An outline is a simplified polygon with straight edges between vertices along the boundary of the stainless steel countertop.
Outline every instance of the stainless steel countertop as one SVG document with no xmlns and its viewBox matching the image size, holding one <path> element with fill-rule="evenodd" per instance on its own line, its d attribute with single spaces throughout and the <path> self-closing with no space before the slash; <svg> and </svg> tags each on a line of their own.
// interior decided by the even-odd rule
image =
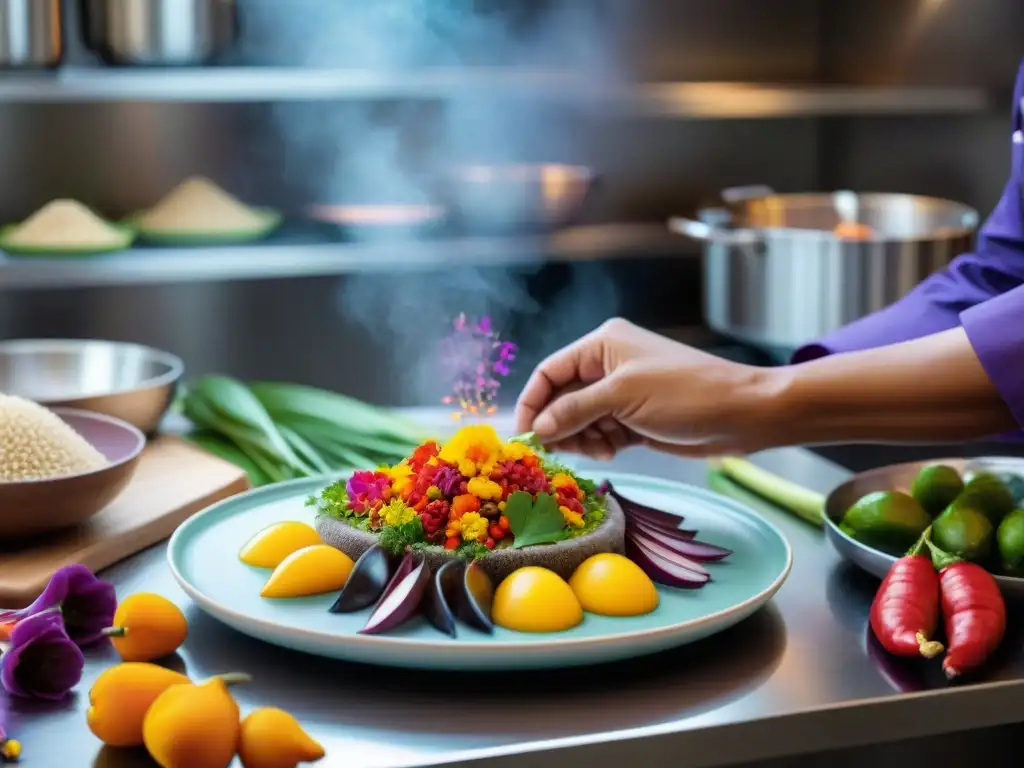
<svg viewBox="0 0 1024 768">
<path fill-rule="evenodd" d="M 987 683 L 952 688 L 915 667 L 881 666 L 865 652 L 867 612 L 876 582 L 840 562 L 820 532 L 766 505 L 761 511 L 789 537 L 796 559 L 789 580 L 768 607 L 728 632 L 677 651 L 620 664 L 560 672 L 456 676 L 449 673 L 406 673 L 339 663 L 281 650 L 234 633 L 196 610 L 171 579 L 161 544 L 105 572 L 121 594 L 157 590 L 185 607 L 191 631 L 181 658 L 189 674 L 199 678 L 228 671 L 249 671 L 254 681 L 235 690 L 243 709 L 269 705 L 290 709 L 328 750 L 328 765 L 393 767 L 443 764 L 562 768 L 566 765 L 659 765 L 714 766 L 1003 724 L 1018 720 L 1024 668 L 1017 629 L 1012 630 L 1004 647 L 1011 649 L 996 664 Z M 101 749 L 84 724 L 88 688 L 97 674 L 115 659 L 110 649 L 89 652 L 86 675 L 74 699 L 55 708 L 0 699 L 7 710 L 7 729 L 24 742 L 26 765 L 92 765 L 107 768 L 152 765 L 143 754 Z M 808 486 L 824 491 L 848 476 L 845 470 L 802 449 L 784 449 L 755 456 L 758 464 Z M 642 473 L 705 486 L 706 465 L 637 449 L 617 459 L 609 470 Z"/>
</svg>

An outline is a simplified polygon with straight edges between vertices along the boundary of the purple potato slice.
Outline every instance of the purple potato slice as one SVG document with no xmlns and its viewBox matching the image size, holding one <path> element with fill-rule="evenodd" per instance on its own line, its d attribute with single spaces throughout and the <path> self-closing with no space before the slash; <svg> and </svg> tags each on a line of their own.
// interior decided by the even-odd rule
<svg viewBox="0 0 1024 768">
<path fill-rule="evenodd" d="M 490 577 L 478 562 L 474 561 L 465 566 L 460 589 L 456 593 L 456 616 L 468 625 L 481 631 L 489 633 L 493 632 L 492 609 L 494 593 L 494 584 Z"/>
<path fill-rule="evenodd" d="M 389 582 L 391 575 L 391 559 L 387 552 L 377 545 L 368 549 L 359 557 L 346 583 L 342 589 L 336 601 L 329 610 L 332 613 L 349 613 L 358 611 L 375 603 L 382 595 Z"/>
<path fill-rule="evenodd" d="M 686 589 L 695 589 L 703 587 L 709 580 L 709 576 L 695 572 L 659 557 L 643 549 L 634 538 L 627 533 L 625 544 L 625 549 L 627 557 L 640 567 L 654 582 L 664 586 Z"/>
<path fill-rule="evenodd" d="M 403 562 L 412 561 L 411 569 L 403 573 L 401 568 L 392 579 L 381 598 L 376 605 L 366 624 L 358 633 L 363 634 L 383 634 L 403 624 L 418 613 L 425 592 L 430 582 L 430 569 L 423 557 L 410 554 Z"/>
<path fill-rule="evenodd" d="M 438 630 L 452 637 L 456 637 L 456 619 L 451 606 L 456 604 L 456 596 L 463 582 L 463 570 L 466 564 L 461 560 L 451 560 L 435 572 L 424 594 L 421 606 L 425 617 Z"/>
<path fill-rule="evenodd" d="M 725 548 L 699 541 L 686 537 L 680 537 L 667 530 L 645 524 L 637 520 L 629 525 L 636 532 L 652 539 L 682 556 L 697 562 L 710 562 L 719 561 L 731 555 L 732 551 Z"/>
</svg>

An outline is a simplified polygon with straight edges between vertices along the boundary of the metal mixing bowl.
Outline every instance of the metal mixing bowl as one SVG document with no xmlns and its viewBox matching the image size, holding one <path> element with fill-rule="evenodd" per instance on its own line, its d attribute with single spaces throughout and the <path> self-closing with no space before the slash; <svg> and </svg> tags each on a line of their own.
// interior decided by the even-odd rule
<svg viewBox="0 0 1024 768">
<path fill-rule="evenodd" d="M 183 374 L 184 366 L 179 358 L 169 353 L 136 344 L 94 340 L 29 340 L 0 341 L 0 392 L 23 397 L 51 407 L 67 407 L 108 415 L 123 420 L 148 434 L 154 432 L 171 403 L 177 383 Z"/>
<path fill-rule="evenodd" d="M 509 165 L 471 165 L 457 168 L 448 180 L 446 196 L 460 224 L 470 230 L 546 231 L 573 224 L 582 212 L 593 191 L 598 179 L 592 170 L 584 166 L 553 164 L 513 164 Z"/>
</svg>

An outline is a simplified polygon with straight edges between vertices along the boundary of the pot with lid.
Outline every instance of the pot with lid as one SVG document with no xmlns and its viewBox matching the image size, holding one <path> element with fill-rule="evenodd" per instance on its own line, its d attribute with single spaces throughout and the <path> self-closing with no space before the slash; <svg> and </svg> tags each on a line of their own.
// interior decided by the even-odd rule
<svg viewBox="0 0 1024 768">
<path fill-rule="evenodd" d="M 786 356 L 792 350 L 890 304 L 971 247 L 979 219 L 977 211 L 965 205 L 941 199 L 901 194 L 852 192 L 780 194 L 761 186 L 724 190 L 722 206 L 701 209 L 697 219 L 673 218 L 669 228 L 704 244 L 704 320 L 717 332 Z"/>
</svg>

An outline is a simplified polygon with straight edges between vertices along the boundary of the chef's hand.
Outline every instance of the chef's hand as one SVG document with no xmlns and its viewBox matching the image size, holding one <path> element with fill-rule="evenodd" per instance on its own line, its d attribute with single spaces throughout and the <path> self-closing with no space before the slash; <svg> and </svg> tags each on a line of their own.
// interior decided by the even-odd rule
<svg viewBox="0 0 1024 768">
<path fill-rule="evenodd" d="M 583 338 L 550 356 L 538 366 L 523 390 L 516 407 L 517 430 L 521 432 L 534 431 L 547 448 L 607 459 L 628 446 L 641 444 L 678 455 L 701 456 L 753 451 L 773 441 L 766 439 L 771 408 L 761 407 L 770 400 L 771 380 L 768 370 L 732 363 L 642 329 L 626 321 L 614 318 Z"/>
</svg>

